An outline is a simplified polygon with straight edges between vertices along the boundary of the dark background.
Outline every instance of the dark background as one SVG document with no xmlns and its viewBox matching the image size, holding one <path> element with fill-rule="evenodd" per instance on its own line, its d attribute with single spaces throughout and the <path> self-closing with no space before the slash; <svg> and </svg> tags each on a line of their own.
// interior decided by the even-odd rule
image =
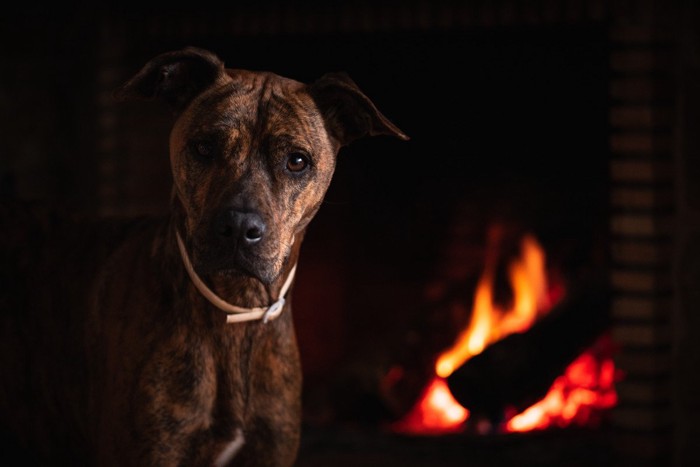
<svg viewBox="0 0 700 467">
<path fill-rule="evenodd" d="M 382 396 L 379 386 L 388 369 L 414 352 L 424 352 L 418 367 L 450 343 L 455 331 L 447 302 L 457 300 L 467 303 L 481 264 L 487 230 L 495 224 L 506 225 L 514 243 L 522 232 L 533 232 L 548 251 L 550 266 L 567 276 L 598 260 L 607 230 L 608 110 L 608 41 L 604 23 L 590 23 L 460 28 L 420 27 L 420 19 L 410 28 L 367 27 L 355 12 L 374 8 L 386 17 L 400 17 L 413 2 L 336 3 L 230 2 L 224 5 L 162 3 L 113 6 L 36 4 L 8 10 L 0 20 L 2 59 L 0 63 L 0 169 L 2 193 L 98 216 L 160 214 L 167 210 L 170 182 L 166 145 L 171 118 L 165 110 L 149 104 L 118 104 L 110 99 L 111 91 L 156 54 L 191 45 L 207 48 L 218 54 L 229 67 L 268 70 L 308 83 L 328 71 L 346 71 L 385 115 L 412 138 L 408 143 L 382 136 L 358 141 L 341 151 L 335 178 L 321 211 L 308 230 L 294 296 L 295 314 L 305 372 L 305 415 L 309 428 L 380 423 L 398 415 Z M 320 14 L 329 25 L 268 32 L 227 32 L 225 21 L 274 14 L 316 24 Z M 437 283 L 448 289 L 446 300 L 435 305 L 427 298 L 429 285 Z M 467 253 L 451 244 L 465 241 Z"/>
</svg>

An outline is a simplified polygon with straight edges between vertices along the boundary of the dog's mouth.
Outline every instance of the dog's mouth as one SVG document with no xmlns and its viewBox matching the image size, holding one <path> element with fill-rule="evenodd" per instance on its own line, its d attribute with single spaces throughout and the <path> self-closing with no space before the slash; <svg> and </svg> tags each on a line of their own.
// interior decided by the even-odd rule
<svg viewBox="0 0 700 467">
<path fill-rule="evenodd" d="M 236 245 L 228 245 L 227 247 L 206 245 L 200 246 L 195 245 L 193 249 L 193 263 L 196 270 L 203 274 L 214 274 L 234 277 L 242 275 L 252 277 L 267 285 L 271 284 L 279 274 L 285 256 L 279 253 L 271 255 L 261 249 L 254 251 L 236 247 Z"/>
</svg>

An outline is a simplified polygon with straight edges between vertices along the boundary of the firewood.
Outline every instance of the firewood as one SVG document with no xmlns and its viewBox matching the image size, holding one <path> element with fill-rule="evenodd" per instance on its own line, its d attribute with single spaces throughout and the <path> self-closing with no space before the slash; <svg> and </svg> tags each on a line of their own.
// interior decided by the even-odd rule
<svg viewBox="0 0 700 467">
<path fill-rule="evenodd" d="M 501 422 L 506 409 L 524 410 L 545 396 L 552 383 L 608 326 L 609 316 L 609 290 L 604 278 L 586 281 L 572 291 L 546 315 L 525 332 L 512 334 L 492 344 L 481 353 L 473 357 L 447 377 L 448 386 L 457 401 L 471 411 L 473 418 L 487 418 L 494 424 Z"/>
</svg>

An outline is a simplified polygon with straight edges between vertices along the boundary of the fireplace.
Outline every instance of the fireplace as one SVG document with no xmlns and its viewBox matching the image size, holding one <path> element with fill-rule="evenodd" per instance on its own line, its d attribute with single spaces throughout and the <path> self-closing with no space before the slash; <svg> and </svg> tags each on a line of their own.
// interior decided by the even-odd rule
<svg viewBox="0 0 700 467">
<path fill-rule="evenodd" d="M 305 375 L 304 413 L 305 429 L 299 465 L 463 465 L 466 458 L 478 465 L 560 465 L 563 458 L 570 465 L 689 465 L 700 456 L 694 447 L 697 381 L 692 370 L 700 352 L 696 343 L 700 327 L 692 314 L 700 268 L 696 147 L 694 127 L 699 118 L 697 8 L 686 2 L 568 0 L 559 2 L 498 0 L 491 2 L 382 2 L 293 8 L 274 2 L 222 11 L 215 16 L 185 10 L 136 23 L 128 10 L 98 15 L 87 34 L 94 39 L 81 62 L 94 71 L 92 80 L 82 77 L 74 128 L 64 123 L 62 136 L 51 134 L 37 143 L 49 147 L 60 137 L 76 148 L 73 158 L 43 160 L 19 141 L 12 148 L 31 152 L 34 159 L 10 161 L 19 193 L 56 199 L 105 215 L 161 213 L 166 207 L 169 185 L 165 142 L 169 119 L 160 110 L 114 104 L 109 93 L 147 58 L 170 48 L 196 44 L 217 51 L 230 66 L 273 70 L 308 82 L 326 71 L 345 70 L 388 117 L 413 139 L 406 143 L 380 138 L 361 140 L 342 151 L 327 200 L 311 226 L 304 245 L 293 300 Z M 491 301 L 501 310 L 512 306 L 517 295 L 507 270 L 521 256 L 523 241 L 537 244 L 545 260 L 543 297 L 529 326 L 496 338 L 456 366 L 476 376 L 453 385 L 454 397 L 472 401 L 470 421 L 452 430 L 417 432 L 397 429 L 434 381 L 436 361 L 453 346 L 474 318 L 473 303 L 486 269 L 492 268 Z M 612 386 L 590 422 L 514 433 L 500 427 L 510 417 L 508 404 L 524 409 L 537 402 L 576 359 L 592 350 Z M 46 183 L 48 166 L 56 173 L 95 183 Z M 59 98 L 42 117 L 47 128 L 67 105 Z M 521 368 L 532 364 L 545 371 L 531 373 L 533 388 L 525 388 Z M 84 125 L 94 125 L 96 140 L 78 140 Z M 42 60 L 54 68 L 59 59 L 48 53 Z M 28 96 L 32 87 L 11 84 Z M 5 116 L 9 128 L 19 123 Z"/>
<path fill-rule="evenodd" d="M 358 81 L 379 87 L 366 90 L 386 112 L 396 111 L 397 123 L 414 139 L 404 146 L 388 140 L 365 140 L 344 151 L 326 206 L 309 233 L 310 246 L 305 255 L 341 255 L 332 260 L 347 277 L 336 281 L 341 285 L 333 306 L 344 313 L 331 319 L 341 320 L 337 335 L 320 325 L 321 341 L 308 340 L 304 352 L 321 352 L 319 366 L 341 339 L 348 339 L 342 364 L 349 371 L 390 372 L 392 359 L 405 360 L 406 371 L 420 370 L 456 337 L 455 333 L 468 318 L 470 297 L 484 266 L 490 232 L 499 231 L 500 269 L 515 253 L 523 236 L 531 233 L 544 245 L 551 266 L 562 275 L 576 275 L 593 261 L 604 262 L 603 238 L 607 231 L 608 148 L 607 95 L 608 71 L 606 31 L 594 26 L 563 30 L 557 27 L 535 31 L 394 33 L 372 38 L 372 58 L 362 54 L 352 73 Z M 325 38 L 335 53 L 353 37 Z M 327 371 L 335 372 L 336 359 L 318 370 L 319 380 L 328 383 Z M 324 388 L 332 393 L 351 391 L 359 381 L 340 381 L 340 389 Z M 319 278 L 309 275 L 310 295 L 329 272 L 323 268 Z M 354 402 L 340 398 L 331 410 L 350 408 Z M 366 417 L 380 417 L 384 414 L 353 406 L 352 414 L 367 410 Z M 316 323 L 300 315 L 299 332 Z M 364 38 L 345 47 L 362 50 Z M 369 75 L 390 76 L 402 72 L 383 83 Z M 340 243 L 335 251 L 326 244 L 328 237 Z M 308 375 L 309 387 L 314 383 L 315 372 Z M 297 297 L 302 308 L 306 297 Z"/>
</svg>

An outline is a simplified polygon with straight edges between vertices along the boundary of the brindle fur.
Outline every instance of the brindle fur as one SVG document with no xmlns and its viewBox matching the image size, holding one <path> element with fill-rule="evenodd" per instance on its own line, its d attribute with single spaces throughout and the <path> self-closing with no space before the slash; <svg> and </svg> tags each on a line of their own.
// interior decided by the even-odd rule
<svg viewBox="0 0 700 467">
<path fill-rule="evenodd" d="M 229 465 L 290 466 L 295 462 L 300 434 L 301 371 L 288 294 L 284 312 L 275 320 L 225 324 L 225 314 L 211 305 L 193 286 L 177 249 L 175 230 L 180 230 L 198 273 L 221 298 L 243 307 L 266 306 L 275 300 L 291 267 L 297 262 L 305 229 L 318 210 L 330 182 L 338 149 L 359 137 L 383 134 L 407 139 L 344 74 L 327 74 L 310 86 L 269 73 L 225 69 L 218 57 L 205 50 L 189 48 L 157 56 L 118 91 L 118 97 L 153 98 L 167 102 L 176 113 L 170 140 L 170 157 L 174 182 L 171 213 L 164 219 L 84 223 L 14 206 L 2 206 L 2 333 L 0 337 L 0 425 L 2 465 L 83 466 L 210 466 L 242 429 L 246 443 Z M 259 213 L 266 227 L 264 239 L 253 249 L 245 250 L 216 234 L 216 217 L 230 207 Z M 300 174 L 285 170 L 287 155 L 299 151 L 310 154 L 311 168 Z"/>
</svg>

